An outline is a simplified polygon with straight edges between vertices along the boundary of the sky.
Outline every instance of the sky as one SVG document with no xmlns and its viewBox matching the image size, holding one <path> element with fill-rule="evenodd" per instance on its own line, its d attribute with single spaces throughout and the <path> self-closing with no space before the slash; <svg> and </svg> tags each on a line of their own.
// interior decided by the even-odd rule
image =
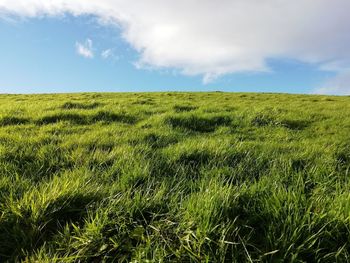
<svg viewBox="0 0 350 263">
<path fill-rule="evenodd" d="M 0 0 L 0 93 L 104 92 L 133 91 L 207 91 L 311 93 L 321 94 L 350 95 L 350 31 L 349 0 L 209 0 Z"/>
</svg>

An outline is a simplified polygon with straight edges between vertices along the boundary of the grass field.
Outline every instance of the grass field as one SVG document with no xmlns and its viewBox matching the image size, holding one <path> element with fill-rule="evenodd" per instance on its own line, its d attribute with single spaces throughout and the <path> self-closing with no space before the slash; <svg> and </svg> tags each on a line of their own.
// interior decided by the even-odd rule
<svg viewBox="0 0 350 263">
<path fill-rule="evenodd" d="M 212 93 L 97 93 L 46 95 L 0 95 L 0 261 L 55 262 L 344 262 L 350 262 L 350 97 L 335 97 L 302 95 Z"/>
</svg>

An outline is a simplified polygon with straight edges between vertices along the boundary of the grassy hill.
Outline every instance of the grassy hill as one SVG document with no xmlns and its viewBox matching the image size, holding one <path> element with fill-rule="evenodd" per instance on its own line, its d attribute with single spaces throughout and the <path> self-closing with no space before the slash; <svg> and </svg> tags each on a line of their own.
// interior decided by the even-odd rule
<svg viewBox="0 0 350 263">
<path fill-rule="evenodd" d="M 33 95 L 0 95 L 0 261 L 77 262 L 179 262 L 345 262 L 350 261 L 350 184 L 349 179 L 350 157 L 350 97 L 267 94 L 216 93 L 141 93 Z"/>
</svg>

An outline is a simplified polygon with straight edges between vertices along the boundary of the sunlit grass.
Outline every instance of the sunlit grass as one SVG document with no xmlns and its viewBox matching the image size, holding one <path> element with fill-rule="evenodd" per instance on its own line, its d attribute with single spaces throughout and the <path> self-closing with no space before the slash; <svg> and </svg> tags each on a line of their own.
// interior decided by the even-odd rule
<svg viewBox="0 0 350 263">
<path fill-rule="evenodd" d="M 86 93 L 80 94 L 32 95 L 0 95 L 0 261 L 55 262 L 313 262 L 348 262 L 350 258 L 350 196 L 349 192 L 350 150 L 350 98 L 300 95 L 207 93 Z"/>
</svg>

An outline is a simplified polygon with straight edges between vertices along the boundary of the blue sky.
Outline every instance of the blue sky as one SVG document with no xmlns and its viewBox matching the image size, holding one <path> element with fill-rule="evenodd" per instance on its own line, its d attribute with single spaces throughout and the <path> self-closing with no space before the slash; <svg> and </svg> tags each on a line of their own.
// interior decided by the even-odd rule
<svg viewBox="0 0 350 263">
<path fill-rule="evenodd" d="M 324 90 L 320 93 L 342 94 L 346 92 L 323 88 L 328 83 L 334 83 L 338 85 L 337 78 L 340 72 L 336 70 L 322 70 L 319 61 L 314 62 L 290 56 L 264 56 L 264 67 L 268 69 L 257 70 L 252 66 L 251 70 L 229 70 L 217 73 L 215 66 L 222 69 L 221 65 L 202 64 L 186 57 L 178 64 L 173 64 L 174 59 L 159 62 L 157 57 L 143 63 L 150 55 L 146 54 L 149 47 L 138 44 L 135 37 L 125 36 L 125 28 L 111 23 L 103 23 L 94 15 L 70 15 L 69 12 L 58 15 L 22 16 L 4 15 L 0 14 L 0 67 L 1 71 L 0 88 L 0 93 L 36 93 L 101 91 L 105 92 L 116 91 L 209 91 L 215 90 L 241 92 L 269 92 L 312 93 Z M 206 81 L 206 74 L 215 76 Z M 173 55 L 175 59 L 183 54 Z M 202 42 L 192 44 L 200 46 Z M 212 57 L 213 62 L 218 58 Z M 149 54 L 157 54 L 153 51 Z"/>
</svg>

